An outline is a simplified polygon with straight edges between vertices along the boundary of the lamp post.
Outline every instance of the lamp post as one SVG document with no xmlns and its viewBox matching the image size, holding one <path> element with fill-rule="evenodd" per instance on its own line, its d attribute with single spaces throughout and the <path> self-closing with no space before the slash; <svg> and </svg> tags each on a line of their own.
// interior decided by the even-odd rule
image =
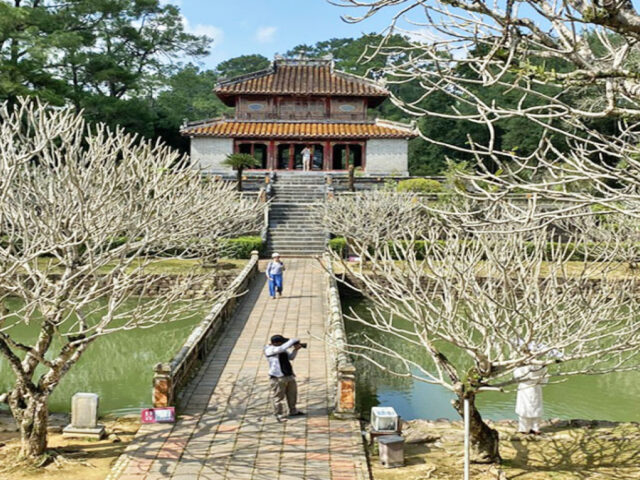
<svg viewBox="0 0 640 480">
<path fill-rule="evenodd" d="M 470 431 L 469 404 L 468 398 L 465 398 L 464 401 L 464 480 L 470 480 L 470 453 L 469 449 L 470 445 L 469 443 Z"/>
</svg>

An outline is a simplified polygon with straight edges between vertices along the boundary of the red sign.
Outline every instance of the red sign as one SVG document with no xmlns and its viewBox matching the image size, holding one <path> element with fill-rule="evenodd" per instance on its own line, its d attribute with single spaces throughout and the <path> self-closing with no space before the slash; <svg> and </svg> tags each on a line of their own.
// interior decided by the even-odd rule
<svg viewBox="0 0 640 480">
<path fill-rule="evenodd" d="M 164 407 L 162 408 L 155 408 L 143 409 L 141 413 L 141 420 L 143 424 L 158 423 L 171 423 L 175 422 L 175 407 Z"/>
</svg>

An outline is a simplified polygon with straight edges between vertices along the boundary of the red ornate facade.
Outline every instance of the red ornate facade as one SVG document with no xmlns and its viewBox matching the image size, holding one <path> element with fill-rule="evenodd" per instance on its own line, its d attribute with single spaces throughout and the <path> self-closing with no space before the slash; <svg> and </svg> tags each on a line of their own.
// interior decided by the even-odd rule
<svg viewBox="0 0 640 480">
<path fill-rule="evenodd" d="M 397 156 L 399 150 L 406 150 L 406 141 L 416 135 L 412 126 L 370 119 L 367 109 L 378 105 L 390 95 L 381 84 L 334 69 L 333 61 L 329 59 L 276 59 L 269 69 L 221 82 L 215 87 L 215 93 L 227 105 L 236 109 L 233 118 L 195 122 L 184 127 L 182 133 L 192 138 L 192 157 L 203 166 L 215 171 L 220 155 L 227 151 L 253 154 L 260 162 L 262 169 L 293 170 L 302 169 L 302 151 L 306 145 L 312 149 L 312 170 L 344 170 L 353 165 L 367 171 L 367 150 L 371 140 L 395 140 L 394 149 L 389 142 L 381 145 Z M 374 169 L 381 173 L 379 164 Z M 396 158 L 395 163 L 403 161 Z"/>
</svg>

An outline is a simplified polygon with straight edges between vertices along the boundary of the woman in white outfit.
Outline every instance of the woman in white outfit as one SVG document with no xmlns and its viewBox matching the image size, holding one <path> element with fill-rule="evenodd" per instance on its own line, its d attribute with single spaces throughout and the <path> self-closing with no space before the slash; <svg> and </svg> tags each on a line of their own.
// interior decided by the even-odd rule
<svg viewBox="0 0 640 480">
<path fill-rule="evenodd" d="M 529 365 L 514 369 L 514 378 L 519 381 L 515 411 L 519 417 L 518 431 L 521 433 L 527 433 L 540 434 L 540 424 L 543 414 L 543 404 L 542 389 L 541 385 L 547 383 L 547 369 L 543 367 Z"/>
</svg>

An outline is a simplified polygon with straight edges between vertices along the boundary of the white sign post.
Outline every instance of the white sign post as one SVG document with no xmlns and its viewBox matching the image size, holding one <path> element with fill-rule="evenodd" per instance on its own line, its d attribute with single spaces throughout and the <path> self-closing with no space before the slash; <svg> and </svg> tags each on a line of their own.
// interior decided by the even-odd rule
<svg viewBox="0 0 640 480">
<path fill-rule="evenodd" d="M 469 405 L 469 401 L 466 397 L 464 400 L 464 480 L 470 480 L 470 430 Z"/>
</svg>

